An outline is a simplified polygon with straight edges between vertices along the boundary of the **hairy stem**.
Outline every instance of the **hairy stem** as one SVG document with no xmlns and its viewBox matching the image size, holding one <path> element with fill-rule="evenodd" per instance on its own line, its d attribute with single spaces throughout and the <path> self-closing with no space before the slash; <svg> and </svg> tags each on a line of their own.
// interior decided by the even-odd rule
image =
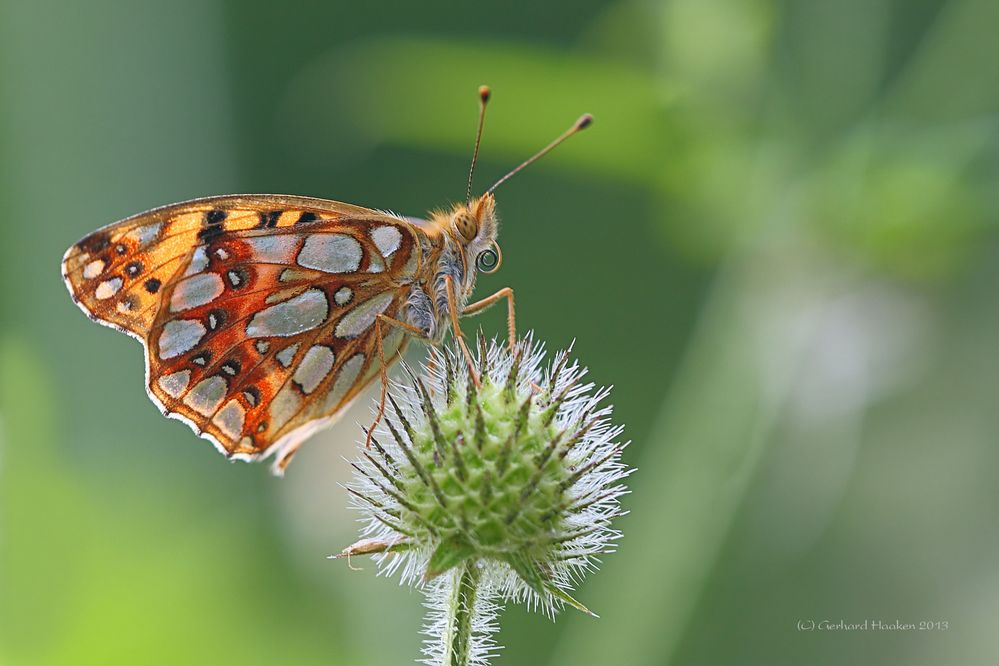
<svg viewBox="0 0 999 666">
<path fill-rule="evenodd" d="M 470 663 L 472 640 L 474 609 L 479 589 L 480 571 L 476 561 L 468 560 L 462 565 L 455 568 L 451 575 L 456 578 L 448 602 L 444 645 L 445 649 L 442 655 L 441 666 L 468 666 Z"/>
</svg>

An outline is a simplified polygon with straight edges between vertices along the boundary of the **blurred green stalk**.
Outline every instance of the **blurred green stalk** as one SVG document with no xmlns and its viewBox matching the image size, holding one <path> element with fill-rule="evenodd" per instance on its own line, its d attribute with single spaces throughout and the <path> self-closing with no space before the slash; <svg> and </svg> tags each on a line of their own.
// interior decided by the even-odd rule
<svg viewBox="0 0 999 666">
<path fill-rule="evenodd" d="M 754 321 L 749 307 L 774 276 L 759 281 L 754 262 L 741 260 L 730 263 L 718 278 L 675 383 L 662 408 L 658 424 L 636 465 L 630 516 L 621 523 L 625 534 L 620 553 L 609 561 L 604 572 L 585 593 L 594 608 L 616 609 L 605 614 L 596 630 L 591 623 L 573 618 L 551 662 L 558 666 L 613 663 L 630 664 L 666 664 L 681 639 L 761 457 L 788 385 L 784 377 L 769 376 L 774 370 L 761 364 L 762 345 L 753 332 Z"/>
</svg>

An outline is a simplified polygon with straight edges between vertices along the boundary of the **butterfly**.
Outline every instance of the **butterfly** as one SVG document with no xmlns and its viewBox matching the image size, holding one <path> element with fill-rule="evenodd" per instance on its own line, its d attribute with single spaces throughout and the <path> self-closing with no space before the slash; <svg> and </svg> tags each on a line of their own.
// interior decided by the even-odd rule
<svg viewBox="0 0 999 666">
<path fill-rule="evenodd" d="M 477 272 L 494 272 L 502 264 L 494 190 L 507 179 L 592 122 L 585 114 L 567 131 L 476 198 L 470 192 L 490 90 L 484 86 L 479 89 L 479 119 L 465 202 L 420 219 L 318 198 L 278 195 L 231 195 L 202 198 L 157 208 L 128 218 L 93 232 L 69 248 L 62 261 L 62 275 L 73 299 L 91 319 L 137 338 L 144 346 L 147 394 L 165 416 L 183 421 L 230 459 L 253 461 L 274 456 L 273 472 L 281 475 L 295 452 L 314 431 L 335 421 L 358 394 L 378 376 L 383 382 L 377 422 L 384 411 L 388 367 L 399 358 L 411 338 L 439 345 L 449 328 L 461 347 L 474 379 L 476 373 L 459 324 L 459 317 L 477 313 L 506 299 L 510 345 L 515 341 L 514 295 L 509 287 L 471 303 Z"/>
</svg>

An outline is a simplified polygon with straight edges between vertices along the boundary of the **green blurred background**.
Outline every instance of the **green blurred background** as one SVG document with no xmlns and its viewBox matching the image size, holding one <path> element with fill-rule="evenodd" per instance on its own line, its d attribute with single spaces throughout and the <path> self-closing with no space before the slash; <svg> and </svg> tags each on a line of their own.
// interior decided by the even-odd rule
<svg viewBox="0 0 999 666">
<path fill-rule="evenodd" d="M 73 306 L 58 276 L 61 252 L 85 233 L 136 211 L 195 196 L 235 192 L 283 192 L 328 197 L 415 215 L 462 197 L 481 82 L 495 89 L 481 154 L 480 189 L 587 111 L 597 116 L 593 128 L 499 190 L 504 269 L 482 281 L 479 293 L 510 284 L 517 292 L 519 322 L 556 348 L 571 343 L 597 383 L 614 384 L 615 414 L 634 441 L 625 458 L 637 468 L 620 548 L 577 594 L 601 619 L 566 612 L 554 623 L 515 607 L 503 616 L 498 664 L 995 664 L 999 648 L 999 448 L 997 328 L 999 124 L 999 4 L 991 0 L 712 0 L 455 3 L 186 0 L 158 3 L 0 2 L 0 641 L 1 664 L 399 664 L 418 656 L 421 596 L 388 580 L 324 559 L 357 535 L 340 486 L 366 404 L 304 448 L 282 481 L 262 467 L 227 463 L 182 424 L 161 418 L 142 390 L 141 350 L 135 341 L 92 324 Z M 798 621 L 949 622 L 935 631 L 798 631 Z M 502 332 L 502 312 L 480 320 L 488 333 Z"/>
</svg>

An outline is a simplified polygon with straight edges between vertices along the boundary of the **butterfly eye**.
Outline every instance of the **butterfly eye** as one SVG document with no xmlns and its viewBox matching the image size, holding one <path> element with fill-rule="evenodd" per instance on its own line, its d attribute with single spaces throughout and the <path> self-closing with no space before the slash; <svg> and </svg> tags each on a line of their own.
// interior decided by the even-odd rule
<svg viewBox="0 0 999 666">
<path fill-rule="evenodd" d="M 488 248 L 478 254 L 476 260 L 476 264 L 479 271 L 487 274 L 497 271 L 499 264 L 499 256 L 496 250 Z"/>
<path fill-rule="evenodd" d="M 476 221 L 471 215 L 467 213 L 459 213 L 454 220 L 454 224 L 458 232 L 466 241 L 470 241 L 474 239 L 478 231 Z"/>
</svg>

